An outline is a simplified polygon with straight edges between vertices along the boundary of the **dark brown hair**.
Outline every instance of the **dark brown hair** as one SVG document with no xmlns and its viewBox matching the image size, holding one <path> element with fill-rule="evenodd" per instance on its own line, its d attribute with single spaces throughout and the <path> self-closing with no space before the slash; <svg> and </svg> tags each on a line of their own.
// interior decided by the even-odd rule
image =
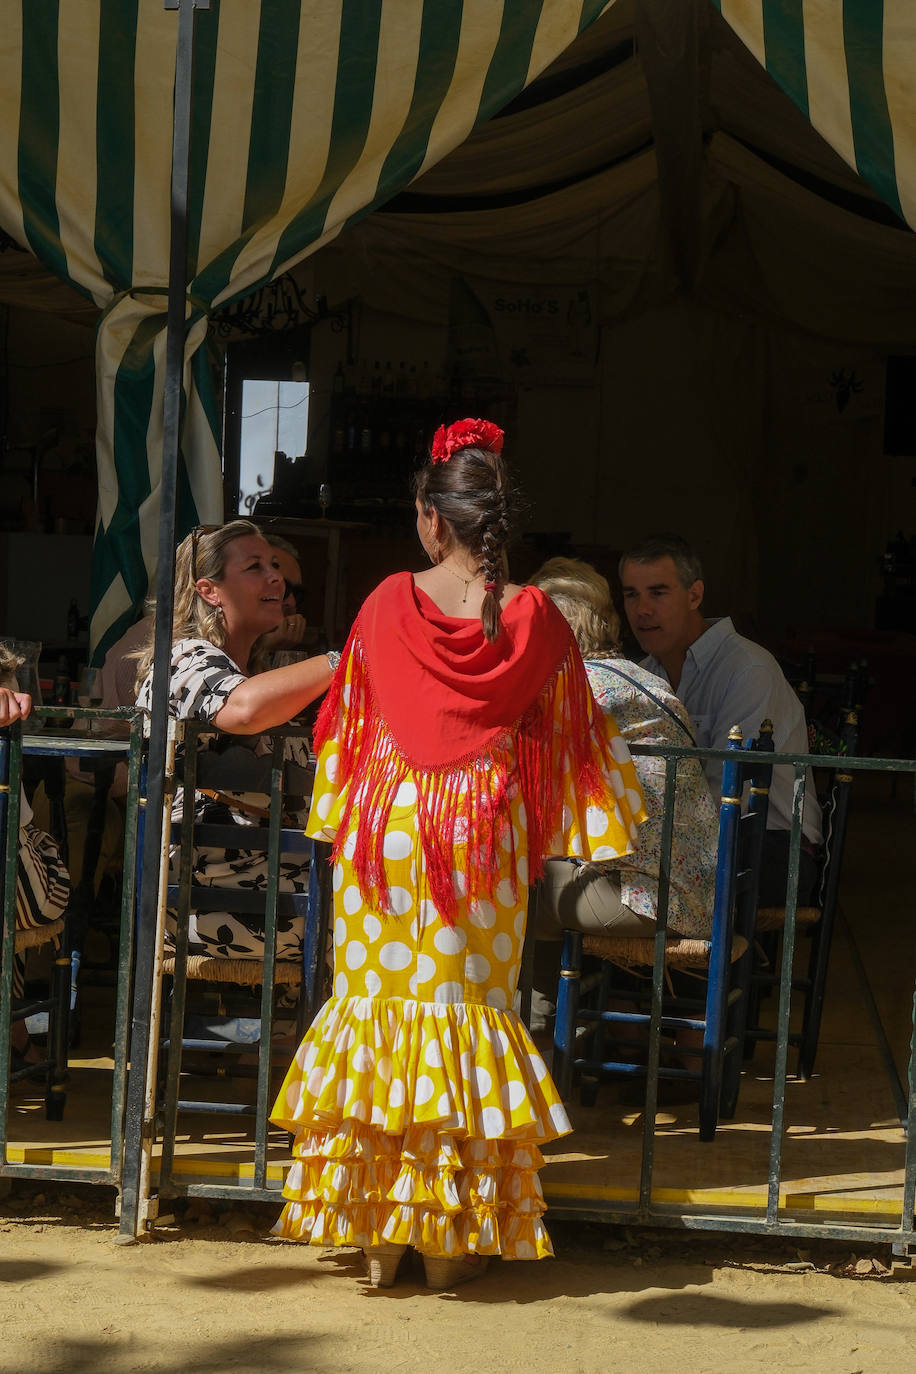
<svg viewBox="0 0 916 1374">
<path fill-rule="evenodd" d="M 455 542 L 479 560 L 479 568 L 491 590 L 486 592 L 481 609 L 482 628 L 488 641 L 493 642 L 500 632 L 500 602 L 502 587 L 506 579 L 506 550 L 514 518 L 515 496 L 504 459 L 492 451 L 476 447 L 468 447 L 455 451 L 447 461 L 437 463 L 429 462 L 416 473 L 414 480 L 415 492 L 424 510 L 436 509 Z"/>
<path fill-rule="evenodd" d="M 690 544 L 679 534 L 663 533 L 642 540 L 624 551 L 619 559 L 618 570 L 621 575 L 626 561 L 648 564 L 669 556 L 674 563 L 679 581 L 684 588 L 689 588 L 697 581 L 703 581 L 703 571 L 700 559 Z"/>
</svg>

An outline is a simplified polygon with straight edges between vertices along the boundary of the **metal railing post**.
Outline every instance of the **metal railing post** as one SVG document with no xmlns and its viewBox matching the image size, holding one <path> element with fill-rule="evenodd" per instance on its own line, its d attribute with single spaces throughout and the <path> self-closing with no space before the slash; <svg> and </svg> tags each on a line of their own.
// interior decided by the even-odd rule
<svg viewBox="0 0 916 1374">
<path fill-rule="evenodd" d="M 131 1041 L 131 1070 L 128 1082 L 121 1198 L 120 1237 L 128 1242 L 140 1235 L 145 1221 L 140 1191 L 145 1144 L 154 1126 L 146 1117 L 147 1090 L 145 1070 L 151 1029 L 155 949 L 164 822 L 164 777 L 167 748 L 170 663 L 173 616 L 177 480 L 186 320 L 186 268 L 188 236 L 188 204 L 195 10 L 209 8 L 209 0 L 164 0 L 165 8 L 179 10 L 176 61 L 171 195 L 170 248 L 159 535 L 156 589 L 156 608 L 146 816 L 137 938 Z"/>
</svg>

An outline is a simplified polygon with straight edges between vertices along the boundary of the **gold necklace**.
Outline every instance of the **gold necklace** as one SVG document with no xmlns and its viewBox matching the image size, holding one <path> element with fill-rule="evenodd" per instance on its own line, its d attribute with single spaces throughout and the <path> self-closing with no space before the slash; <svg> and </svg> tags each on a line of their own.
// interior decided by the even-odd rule
<svg viewBox="0 0 916 1374">
<path fill-rule="evenodd" d="M 444 561 L 438 565 L 447 571 L 458 580 L 464 584 L 464 594 L 462 598 L 462 605 L 466 604 L 469 590 L 471 583 L 482 574 L 480 568 L 469 578 L 464 578 Z"/>
</svg>

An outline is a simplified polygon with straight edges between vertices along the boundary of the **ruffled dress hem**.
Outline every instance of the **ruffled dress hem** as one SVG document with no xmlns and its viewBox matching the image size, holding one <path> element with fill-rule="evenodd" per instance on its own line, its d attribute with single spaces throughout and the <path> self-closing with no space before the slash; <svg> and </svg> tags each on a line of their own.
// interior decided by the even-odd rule
<svg viewBox="0 0 916 1374">
<path fill-rule="evenodd" d="M 572 1129 L 542 1059 L 521 1022 L 511 1013 L 476 1003 L 420 1003 L 402 999 L 347 998 L 328 1002 L 300 1047 L 275 1104 L 272 1121 L 295 1134 L 292 1164 L 283 1190 L 287 1203 L 273 1231 L 283 1238 L 324 1246 L 410 1245 L 427 1255 L 449 1257 L 469 1253 L 538 1260 L 554 1253 L 541 1218 L 545 1207 L 537 1172 L 544 1162 L 539 1145 Z"/>
</svg>

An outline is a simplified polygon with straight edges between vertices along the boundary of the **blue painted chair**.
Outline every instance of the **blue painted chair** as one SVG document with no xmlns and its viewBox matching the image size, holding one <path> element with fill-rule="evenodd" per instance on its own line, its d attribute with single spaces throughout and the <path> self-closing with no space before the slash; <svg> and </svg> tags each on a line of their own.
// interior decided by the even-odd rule
<svg viewBox="0 0 916 1374">
<path fill-rule="evenodd" d="M 771 770 L 765 754 L 772 751 L 772 725 L 764 721 L 759 739 L 742 747 L 741 731 L 734 728 L 728 743 L 735 756 L 724 763 L 719 821 L 719 845 L 711 940 L 703 941 L 667 934 L 661 910 L 656 937 L 636 939 L 566 931 L 558 992 L 553 1071 L 561 1096 L 570 1098 L 575 1077 L 582 1080 L 584 1105 L 593 1104 L 600 1080 L 616 1076 L 645 1079 L 654 1102 L 656 1078 L 693 1081 L 698 1083 L 700 1138 L 713 1139 L 720 1116 L 733 1116 L 737 1104 L 756 903 Z M 654 970 L 650 1010 L 624 1011 L 609 1009 L 615 994 L 613 968 L 637 971 Z M 678 1056 L 699 1059 L 697 1068 L 659 1064 L 660 1034 L 679 1031 L 702 1032 L 702 1049 L 678 1048 Z M 640 1026 L 649 1030 L 648 1063 L 629 1063 L 618 1051 L 623 1043 L 632 1049 L 633 1041 L 613 1040 L 613 1028 Z M 665 995 L 666 974 L 678 970 L 698 975 L 706 981 L 702 996 Z M 596 956 L 603 962 L 596 995 L 581 997 L 583 955 Z M 741 793 L 745 779 L 751 783 L 748 810 L 742 816 Z M 589 1053 L 580 1053 L 579 1046 L 592 1035 Z"/>
</svg>

